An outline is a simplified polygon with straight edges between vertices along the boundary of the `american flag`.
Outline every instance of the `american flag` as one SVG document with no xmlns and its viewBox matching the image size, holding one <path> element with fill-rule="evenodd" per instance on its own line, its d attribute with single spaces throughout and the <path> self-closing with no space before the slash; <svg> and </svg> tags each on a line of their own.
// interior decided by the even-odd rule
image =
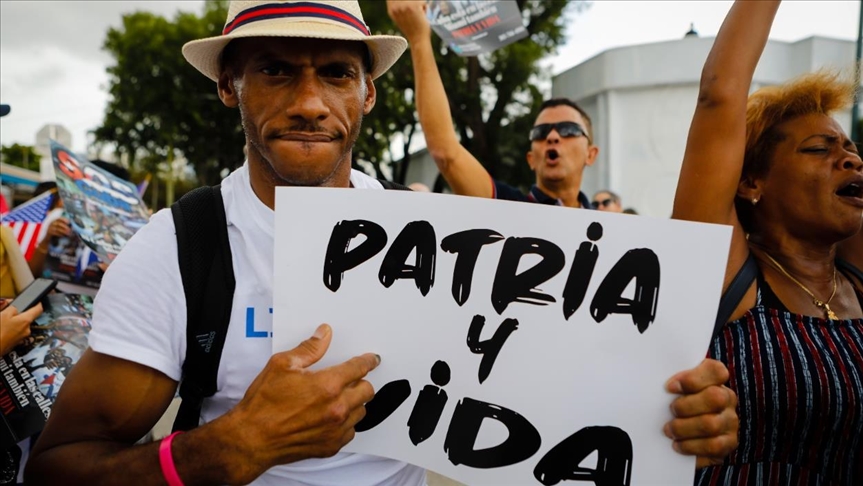
<svg viewBox="0 0 863 486">
<path fill-rule="evenodd" d="M 56 191 L 49 191 L 36 197 L 0 216 L 0 224 L 6 225 L 12 229 L 26 259 L 30 259 L 38 243 L 38 238 L 42 224 L 49 211 Z"/>
</svg>

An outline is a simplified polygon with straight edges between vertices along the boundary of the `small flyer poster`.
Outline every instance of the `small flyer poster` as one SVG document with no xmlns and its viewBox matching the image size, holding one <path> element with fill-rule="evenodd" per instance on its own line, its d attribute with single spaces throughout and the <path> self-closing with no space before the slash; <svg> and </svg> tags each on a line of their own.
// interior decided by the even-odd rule
<svg viewBox="0 0 863 486">
<path fill-rule="evenodd" d="M 49 295 L 43 303 L 45 311 L 31 324 L 31 336 L 0 360 L 0 416 L 2 420 L 0 427 L 0 449 L 4 449 L 42 430 L 51 410 L 54 401 L 67 376 L 87 347 L 92 315 L 92 297 L 84 295 L 54 293 Z"/>
<path fill-rule="evenodd" d="M 366 377 L 377 392 L 346 451 L 387 457 L 415 464 L 470 485 L 552 485 L 573 481 L 610 485 L 692 485 L 696 458 L 676 453 L 662 429 L 672 417 L 669 407 L 675 396 L 665 391 L 664 383 L 676 373 L 695 367 L 704 359 L 718 308 L 731 234 L 731 227 L 491 199 L 402 191 L 281 187 L 276 189 L 273 322 L 273 352 L 291 350 L 324 322 L 334 329 L 328 352 L 313 368 L 331 366 L 365 353 L 378 353 L 382 363 Z"/>
<path fill-rule="evenodd" d="M 136 186 L 115 176 L 84 159 L 79 157 L 67 148 L 52 140 L 51 147 L 58 189 L 73 230 L 83 242 L 91 248 L 104 263 L 110 263 L 136 231 L 146 224 L 149 218 L 149 212 L 140 197 Z"/>
<path fill-rule="evenodd" d="M 427 15 L 433 31 L 458 55 L 465 57 L 491 52 L 528 36 L 520 10 L 514 0 L 427 0 Z"/>
<path fill-rule="evenodd" d="M 96 289 L 100 286 L 103 273 L 99 266 L 100 261 L 90 247 L 83 244 L 75 232 L 67 236 L 55 237 L 50 240 L 48 251 L 44 266 L 43 277 L 52 278 L 62 282 L 67 282 Z"/>
</svg>

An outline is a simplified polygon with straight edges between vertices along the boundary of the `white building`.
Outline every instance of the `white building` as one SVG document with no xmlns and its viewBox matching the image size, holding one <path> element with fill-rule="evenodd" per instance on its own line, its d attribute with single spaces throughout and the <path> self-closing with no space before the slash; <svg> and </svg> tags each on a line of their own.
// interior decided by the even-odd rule
<svg viewBox="0 0 863 486">
<path fill-rule="evenodd" d="M 582 190 L 590 196 L 597 190 L 610 189 L 620 194 L 626 207 L 634 207 L 641 214 L 663 217 L 670 215 L 690 122 L 695 108 L 701 71 L 714 39 L 710 38 L 687 37 L 680 40 L 617 48 L 606 51 L 554 77 L 552 89 L 553 97 L 570 97 L 586 110 L 593 120 L 595 144 L 600 148 L 597 163 L 585 170 Z M 812 37 L 792 43 L 769 41 L 755 73 L 752 89 L 784 82 L 798 75 L 825 67 L 848 69 L 853 66 L 855 55 L 855 42 L 819 37 Z M 836 117 L 850 135 L 850 110 Z"/>
<path fill-rule="evenodd" d="M 433 189 L 434 184 L 437 179 L 439 172 L 436 165 L 427 148 L 424 148 L 416 152 L 411 153 L 411 158 L 405 179 L 406 184 L 420 182 Z"/>
<path fill-rule="evenodd" d="M 40 176 L 42 181 L 51 181 L 55 180 L 55 175 L 49 140 L 53 139 L 64 146 L 71 149 L 72 143 L 72 136 L 68 129 L 61 125 L 57 124 L 47 124 L 37 132 L 36 137 L 35 151 L 41 156 L 40 163 Z"/>
</svg>

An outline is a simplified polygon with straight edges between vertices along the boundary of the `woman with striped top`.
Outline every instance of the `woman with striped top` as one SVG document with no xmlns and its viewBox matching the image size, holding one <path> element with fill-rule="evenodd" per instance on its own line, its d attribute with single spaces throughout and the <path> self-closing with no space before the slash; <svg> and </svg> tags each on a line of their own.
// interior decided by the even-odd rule
<svg viewBox="0 0 863 486">
<path fill-rule="evenodd" d="M 863 274 L 836 257 L 837 245 L 860 232 L 863 221 L 863 164 L 856 148 L 831 114 L 851 104 L 855 83 L 842 82 L 836 74 L 812 73 L 783 86 L 764 88 L 748 96 L 757 62 L 764 48 L 779 2 L 771 1 L 737 1 L 730 10 L 704 66 L 698 101 L 690 131 L 675 200 L 673 218 L 733 225 L 723 301 L 728 314 L 721 317 L 708 354 L 726 363 L 730 374 L 728 386 L 738 394 L 739 446 L 726 460 L 698 471 L 695 484 L 820 485 L 863 485 Z"/>
</svg>

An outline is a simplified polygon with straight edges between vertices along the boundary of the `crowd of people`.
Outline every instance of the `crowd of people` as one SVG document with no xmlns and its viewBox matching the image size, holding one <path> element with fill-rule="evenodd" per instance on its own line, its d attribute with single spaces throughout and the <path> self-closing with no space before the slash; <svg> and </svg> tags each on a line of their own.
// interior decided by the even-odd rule
<svg viewBox="0 0 863 486">
<path fill-rule="evenodd" d="M 357 1 L 315 1 L 316 17 L 262 10 L 269 2 L 231 2 L 223 36 L 189 42 L 182 50 L 189 63 L 214 82 L 221 102 L 239 111 L 247 142 L 246 161 L 220 185 L 236 282 L 228 336 L 223 349 L 216 394 L 204 400 L 198 426 L 153 442 L 139 443 L 164 413 L 185 375 L 187 311 L 172 210 L 160 211 L 129 241 L 104 276 L 95 305 L 89 349 L 71 371 L 27 463 L 26 480 L 35 484 L 90 484 L 130 477 L 141 483 L 424 485 L 427 473 L 417 466 L 386 458 L 343 452 L 375 391 L 365 378 L 381 361 L 371 352 L 317 371 L 307 369 L 325 354 L 334 333 L 326 324 L 291 351 L 271 354 L 269 339 L 244 340 L 245 308 L 273 306 L 273 227 L 276 187 L 288 185 L 383 189 L 381 182 L 351 168 L 351 153 L 363 119 L 376 105 L 375 79 L 385 73 L 409 46 L 416 81 L 414 100 L 429 151 L 454 194 L 634 214 L 611 189 L 599 191 L 590 198 L 582 191 L 583 172 L 598 160 L 591 116 L 572 100 L 557 97 L 543 102 L 530 132 L 526 161 L 537 178 L 527 193 L 491 177 L 481 162 L 460 144 L 433 51 L 425 2 L 387 0 L 388 13 L 404 37 L 369 34 Z M 863 237 L 863 164 L 857 147 L 831 115 L 853 103 L 856 84 L 830 72 L 811 73 L 785 84 L 748 93 L 780 0 L 737 1 L 729 11 L 706 61 L 675 198 L 673 219 L 730 225 L 733 230 L 716 330 L 703 362 L 668 379 L 672 417 L 663 430 L 675 452 L 697 457 L 694 484 L 863 485 Z M 2 311 L 3 353 L 24 337 L 40 307 L 22 313 L 8 307 Z M 0 252 L 0 281 L 20 291 L 21 284 L 13 280 L 6 237 Z M 70 225 L 59 218 L 46 225 L 46 238 L 67 236 Z M 42 271 L 38 262 L 31 262 L 30 279 Z"/>
</svg>

